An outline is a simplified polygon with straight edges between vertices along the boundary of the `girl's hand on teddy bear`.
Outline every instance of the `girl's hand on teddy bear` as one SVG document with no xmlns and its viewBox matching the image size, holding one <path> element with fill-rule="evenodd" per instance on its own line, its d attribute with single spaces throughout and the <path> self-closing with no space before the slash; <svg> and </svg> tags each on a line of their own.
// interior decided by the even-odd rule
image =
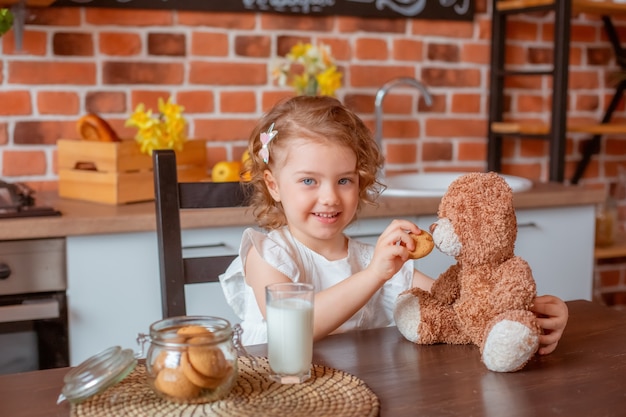
<svg viewBox="0 0 626 417">
<path fill-rule="evenodd" d="M 568 309 L 566 304 L 559 298 L 551 295 L 543 295 L 535 298 L 534 302 L 531 309 L 537 317 L 537 322 L 543 331 L 539 338 L 540 347 L 538 353 L 544 355 L 551 353 L 555 350 L 567 324 L 568 318 Z"/>
</svg>

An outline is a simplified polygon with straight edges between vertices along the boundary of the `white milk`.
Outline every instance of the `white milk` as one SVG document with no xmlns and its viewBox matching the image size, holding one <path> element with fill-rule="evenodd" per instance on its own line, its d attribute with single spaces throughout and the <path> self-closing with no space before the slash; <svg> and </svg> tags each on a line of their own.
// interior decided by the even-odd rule
<svg viewBox="0 0 626 417">
<path fill-rule="evenodd" d="M 295 375 L 308 373 L 312 362 L 313 330 L 313 306 L 310 301 L 299 299 L 279 299 L 266 306 L 268 342 L 268 357 L 271 369 L 278 374 Z"/>
</svg>

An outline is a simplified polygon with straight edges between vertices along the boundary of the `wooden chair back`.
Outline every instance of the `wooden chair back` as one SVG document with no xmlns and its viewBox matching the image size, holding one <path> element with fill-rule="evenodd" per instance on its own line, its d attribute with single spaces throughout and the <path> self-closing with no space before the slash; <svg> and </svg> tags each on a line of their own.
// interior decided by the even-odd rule
<svg viewBox="0 0 626 417">
<path fill-rule="evenodd" d="M 222 206 L 216 196 L 216 184 L 209 182 L 178 182 L 175 151 L 169 150 L 154 150 L 153 155 L 153 164 L 155 195 L 156 221 L 162 302 L 162 312 L 163 318 L 186 315 L 185 285 L 194 283 L 219 282 L 218 275 L 223 273 L 236 256 L 232 255 L 204 257 L 196 257 L 184 258 L 182 242 L 181 210 L 194 209 L 203 209 Z M 235 197 L 243 202 L 243 193 L 240 189 L 241 195 Z"/>
</svg>

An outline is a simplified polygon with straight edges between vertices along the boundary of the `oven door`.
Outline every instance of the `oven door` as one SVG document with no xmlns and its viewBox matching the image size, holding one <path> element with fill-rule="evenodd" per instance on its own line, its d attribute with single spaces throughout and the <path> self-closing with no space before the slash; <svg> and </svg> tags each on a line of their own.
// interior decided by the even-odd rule
<svg viewBox="0 0 626 417">
<path fill-rule="evenodd" d="M 0 242 L 0 374 L 4 374 L 65 366 L 69 366 L 69 351 L 66 291 L 65 239 L 38 239 L 36 240 L 10 241 Z"/>
</svg>

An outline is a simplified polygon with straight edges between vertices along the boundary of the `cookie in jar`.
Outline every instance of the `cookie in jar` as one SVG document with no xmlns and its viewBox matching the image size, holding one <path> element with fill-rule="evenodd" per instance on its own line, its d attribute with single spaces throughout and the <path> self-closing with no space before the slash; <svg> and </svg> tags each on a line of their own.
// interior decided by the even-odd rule
<svg viewBox="0 0 626 417">
<path fill-rule="evenodd" d="M 159 396 L 173 402 L 182 403 L 205 403 L 220 399 L 228 395 L 237 379 L 237 352 L 233 343 L 233 331 L 229 322 L 223 318 L 203 316 L 183 316 L 164 319 L 150 325 L 150 345 L 146 357 L 146 364 L 148 383 Z"/>
</svg>

